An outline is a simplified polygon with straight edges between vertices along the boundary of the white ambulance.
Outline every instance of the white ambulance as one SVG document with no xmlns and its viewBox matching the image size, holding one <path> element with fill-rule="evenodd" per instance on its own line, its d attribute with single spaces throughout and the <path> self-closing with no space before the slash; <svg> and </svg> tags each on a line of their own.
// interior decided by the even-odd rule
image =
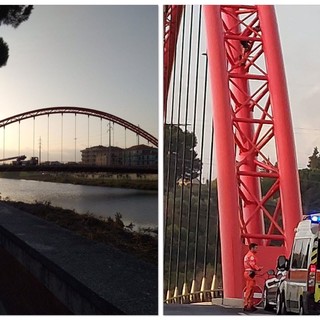
<svg viewBox="0 0 320 320">
<path fill-rule="evenodd" d="M 304 314 L 320 314 L 320 256 L 318 260 L 318 254 L 320 227 L 320 212 L 305 216 L 296 229 L 294 241 L 290 257 L 288 260 L 283 256 L 278 257 L 277 268 L 280 270 L 287 270 L 286 276 L 281 282 L 278 289 L 276 300 L 276 310 L 277 314 L 285 314 L 289 312 Z"/>
</svg>

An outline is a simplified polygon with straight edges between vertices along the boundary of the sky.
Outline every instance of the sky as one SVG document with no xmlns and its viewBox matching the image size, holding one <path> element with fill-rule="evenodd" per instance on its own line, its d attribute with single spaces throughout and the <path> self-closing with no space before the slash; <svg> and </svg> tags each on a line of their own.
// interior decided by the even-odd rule
<svg viewBox="0 0 320 320">
<path fill-rule="evenodd" d="M 55 6 L 41 5 L 35 7 L 28 21 L 16 28 L 0 26 L 0 35 L 9 45 L 10 55 L 7 65 L 0 69 L 1 98 L 0 103 L 0 119 L 33 109 L 59 105 L 81 106 L 101 110 L 123 118 L 141 127 L 152 134 L 158 137 L 158 6 Z M 305 168 L 315 146 L 320 147 L 320 128 L 317 114 L 320 95 L 320 85 L 318 78 L 320 68 L 318 36 L 320 32 L 320 6 L 300 5 L 275 5 L 284 60 L 296 146 L 296 151 L 299 168 Z M 0 128 L 0 156 L 18 155 L 20 141 L 20 154 L 32 155 L 38 153 L 40 137 L 44 159 L 61 160 L 61 140 L 63 140 L 63 161 L 74 160 L 75 156 L 80 160 L 80 150 L 88 146 L 97 145 L 101 142 L 99 119 L 90 119 L 89 140 L 87 118 L 67 115 L 63 119 L 63 133 L 61 133 L 61 116 L 50 116 L 49 125 L 49 142 L 46 117 L 36 118 L 35 123 L 35 134 L 33 139 L 33 125 L 32 120 L 20 122 L 20 139 L 18 124 L 7 127 L 4 135 Z M 112 144 L 124 147 L 124 130 L 116 126 L 112 131 Z M 107 123 L 103 123 L 103 132 L 102 145 L 108 145 L 108 132 Z M 135 135 L 127 133 L 126 146 L 138 143 Z"/>
<path fill-rule="evenodd" d="M 139 126 L 158 138 L 158 6 L 112 6 L 108 5 L 98 6 L 60 6 L 40 5 L 35 6 L 30 18 L 16 29 L 9 26 L 0 26 L 0 35 L 9 45 L 9 59 L 6 66 L 0 69 L 0 85 L 1 89 L 0 110 L 0 119 L 36 109 L 54 106 L 76 106 L 90 108 L 110 113 Z M 4 130 L 0 128 L 0 157 L 16 156 L 19 151 L 27 156 L 38 155 L 41 141 L 42 159 L 70 161 L 80 160 L 80 149 L 100 144 L 102 131 L 102 145 L 108 145 L 109 139 L 108 122 L 103 122 L 102 127 L 99 119 L 90 118 L 83 116 L 66 115 L 62 116 L 50 116 L 48 127 L 48 116 L 27 120 L 9 126 Z M 112 144 L 123 147 L 137 144 L 138 140 L 135 134 L 127 132 L 119 125 L 111 129 Z M 138 142 L 147 144 L 146 140 L 140 139 Z"/>
<path fill-rule="evenodd" d="M 319 33 L 320 35 L 320 6 L 294 5 L 276 5 L 276 11 L 284 61 L 294 131 L 298 164 L 298 168 L 306 168 L 308 162 L 308 158 L 313 152 L 314 146 L 320 148 L 320 118 L 319 114 L 320 108 L 320 80 L 319 76 L 320 64 L 319 58 L 320 54 Z"/>
<path fill-rule="evenodd" d="M 308 158 L 313 152 L 314 146 L 320 148 L 320 120 L 319 114 L 320 89 L 319 73 L 320 67 L 320 47 L 318 39 L 320 32 L 320 6 L 300 5 L 276 5 L 275 7 L 284 63 L 295 142 L 298 168 L 307 168 Z M 210 139 L 209 134 L 212 121 L 210 88 L 209 86 L 207 105 L 206 124 L 203 161 L 204 167 L 203 182 L 208 178 L 210 170 Z M 201 112 L 198 111 L 196 125 L 196 135 L 199 140 L 196 149 L 199 156 L 201 152 L 202 126 Z M 193 34 L 193 49 L 191 61 L 191 79 L 194 75 L 196 54 L 196 43 L 197 27 Z M 189 96 L 188 130 L 192 132 L 193 115 L 193 94 Z M 266 156 L 270 157 L 271 161 L 276 161 L 274 141 L 264 149 Z M 200 42 L 200 52 L 205 52 L 207 47 L 205 31 Z M 184 60 L 184 79 L 182 83 L 186 83 L 186 71 L 189 57 L 185 49 Z M 200 76 L 205 64 L 205 56 L 201 55 L 199 64 Z M 178 98 L 176 97 L 173 122 L 177 123 Z M 183 107 L 179 123 L 185 123 L 185 112 Z M 203 74 L 199 81 L 199 92 L 203 92 Z M 216 178 L 216 163 L 214 154 L 212 173 Z M 189 39 L 189 22 L 187 22 L 185 39 Z M 186 94 L 182 94 L 181 105 L 185 106 Z M 168 119 L 170 119 L 171 100 L 169 95 Z M 176 68 L 176 73 L 179 80 L 180 69 Z M 177 54 L 179 62 L 181 54 L 179 49 Z M 194 82 L 190 86 L 192 93 L 194 90 Z M 189 17 L 190 7 L 185 16 Z M 198 16 L 197 8 L 195 8 L 195 16 Z M 199 23 L 194 19 L 194 27 Z M 178 40 L 181 41 L 181 29 Z M 202 101 L 198 105 L 200 110 Z M 180 86 L 176 81 L 176 87 Z M 185 44 L 186 49 L 189 44 Z"/>
</svg>

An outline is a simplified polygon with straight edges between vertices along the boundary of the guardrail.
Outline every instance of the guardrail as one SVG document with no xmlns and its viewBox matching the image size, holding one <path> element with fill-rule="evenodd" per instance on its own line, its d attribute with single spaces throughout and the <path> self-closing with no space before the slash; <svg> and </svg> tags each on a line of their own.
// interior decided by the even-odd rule
<svg viewBox="0 0 320 320">
<path fill-rule="evenodd" d="M 223 298 L 223 289 L 221 288 L 222 289 L 207 290 L 197 291 L 192 293 L 177 295 L 164 299 L 164 303 L 169 304 L 186 304 L 200 302 L 209 302 L 213 300 L 211 299 L 218 298 Z"/>
</svg>

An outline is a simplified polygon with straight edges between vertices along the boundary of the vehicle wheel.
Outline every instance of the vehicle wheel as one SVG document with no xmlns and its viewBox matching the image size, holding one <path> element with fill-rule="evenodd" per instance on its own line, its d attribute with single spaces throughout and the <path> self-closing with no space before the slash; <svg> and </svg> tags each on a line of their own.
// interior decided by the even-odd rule
<svg viewBox="0 0 320 320">
<path fill-rule="evenodd" d="M 264 287 L 263 296 L 263 306 L 264 310 L 268 311 L 272 311 L 273 310 L 273 306 L 272 306 L 268 303 L 267 296 L 267 291 L 266 287 Z"/>
<path fill-rule="evenodd" d="M 276 314 L 280 315 L 287 314 L 285 303 L 284 296 L 279 292 L 278 292 L 276 300 Z"/>
</svg>

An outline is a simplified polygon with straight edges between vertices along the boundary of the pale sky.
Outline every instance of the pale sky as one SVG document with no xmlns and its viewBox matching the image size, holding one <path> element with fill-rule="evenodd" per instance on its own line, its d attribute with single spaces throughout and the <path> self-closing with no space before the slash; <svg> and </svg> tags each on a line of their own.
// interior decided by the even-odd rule
<svg viewBox="0 0 320 320">
<path fill-rule="evenodd" d="M 318 115 L 320 96 L 320 82 L 319 78 L 320 62 L 320 46 L 318 41 L 320 32 L 320 5 L 316 6 L 298 5 L 275 5 L 285 69 L 295 140 L 298 168 L 306 168 L 308 162 L 308 158 L 313 152 L 315 145 L 320 149 L 320 117 Z M 205 137 L 203 162 L 204 164 L 204 179 L 207 178 L 209 170 L 209 139 Z M 208 113 L 205 120 L 207 129 L 211 126 L 211 97 L 209 88 L 208 97 Z M 197 152 L 200 153 L 201 122 L 200 115 L 197 115 L 197 122 L 196 133 L 198 140 Z M 276 161 L 274 144 L 271 144 L 265 148 L 265 153 L 272 161 Z M 200 46 L 202 52 L 206 52 L 206 38 L 204 31 Z M 204 57 L 200 56 L 200 70 L 204 70 Z M 192 122 L 192 115 L 193 111 L 189 108 L 188 124 Z M 213 176 L 216 177 L 215 158 L 214 156 L 213 165 Z M 187 69 L 187 54 L 185 54 L 184 61 L 184 68 Z M 181 123 L 184 123 L 184 110 L 181 114 Z M 199 80 L 199 86 L 203 85 L 203 80 Z M 184 105 L 184 95 L 182 95 L 182 105 Z M 187 21 L 186 30 L 190 27 Z M 187 30 L 186 40 L 189 36 Z M 192 89 L 193 82 L 189 85 Z M 188 130 L 193 129 L 189 125 Z M 196 13 L 198 8 L 194 8 Z M 198 33 L 194 31 L 194 36 Z M 192 57 L 196 57 L 195 52 Z M 200 88 L 198 92 L 203 92 Z M 175 124 L 178 119 L 174 119 Z M 206 137 L 209 136 L 207 130 Z"/>
<path fill-rule="evenodd" d="M 320 72 L 320 47 L 319 43 L 320 27 L 320 6 L 294 5 L 277 5 L 276 10 L 284 60 L 290 102 L 296 146 L 297 159 L 299 168 L 305 168 L 308 162 L 308 158 L 312 153 L 315 146 L 320 147 L 320 107 L 319 103 L 320 99 L 320 80 L 319 76 Z"/>
<path fill-rule="evenodd" d="M 47 6 L 35 6 L 29 20 L 16 29 L 4 26 L 0 26 L 0 34 L 9 45 L 10 55 L 7 65 L 0 69 L 0 84 L 1 88 L 0 111 L 0 119 L 19 113 L 38 108 L 63 105 L 80 106 L 102 110 L 123 118 L 141 127 L 152 134 L 158 137 L 158 6 Z M 277 15 L 291 107 L 298 163 L 299 168 L 306 167 L 308 159 L 316 145 L 320 148 L 320 129 L 318 113 L 318 102 L 320 98 L 320 82 L 318 78 L 320 67 L 320 48 L 318 41 L 320 30 L 320 6 L 294 5 L 276 5 Z M 63 139 L 64 159 L 74 159 L 75 137 L 74 116 L 64 116 Z M 60 158 L 61 141 L 60 116 L 51 116 L 50 120 L 49 145 L 50 153 L 49 158 Z M 32 120 L 21 122 L 20 129 L 20 143 L 21 153 L 31 157 L 33 151 Z M 88 145 L 87 118 L 78 116 L 76 137 L 77 159 L 80 159 L 80 150 Z M 6 156 L 18 154 L 18 124 L 6 129 L 5 140 Z M 46 160 L 47 134 L 47 117 L 36 118 L 36 153 L 38 149 L 40 135 L 42 142 L 43 156 Z M 90 130 L 89 145 L 100 144 L 100 121 L 90 118 Z M 122 128 L 114 128 L 114 145 L 124 146 Z M 108 144 L 107 124 L 103 123 L 103 146 Z M 127 134 L 127 146 L 137 143 L 135 136 Z M 3 132 L 0 128 L 0 158 L 3 152 Z"/>
<path fill-rule="evenodd" d="M 28 21 L 24 22 L 16 29 L 5 26 L 0 26 L 0 35 L 9 45 L 10 55 L 7 65 L 0 69 L 0 85 L 1 89 L 0 110 L 0 119 L 30 110 L 52 106 L 77 106 L 95 109 L 107 112 L 122 118 L 158 137 L 158 6 L 57 6 L 41 5 L 35 7 Z M 88 147 L 88 116 L 81 116 L 65 115 L 63 119 L 63 133 L 61 129 L 61 116 L 50 116 L 49 129 L 49 160 L 60 160 L 61 152 L 61 133 L 63 140 L 63 161 L 74 160 L 76 147 L 78 162 L 80 158 L 80 149 Z M 22 121 L 20 127 L 20 153 L 31 157 L 35 147 L 37 156 L 40 136 L 42 143 L 42 159 L 46 161 L 48 140 L 47 116 L 35 119 L 35 139 L 33 139 L 33 119 Z M 6 128 L 5 138 L 0 128 L 0 159 L 3 154 L 3 139 L 5 144 L 5 156 L 18 155 L 19 127 L 17 123 Z M 89 118 L 89 146 L 100 144 L 100 119 Z M 114 144 L 124 148 L 124 128 L 117 126 L 112 133 Z M 126 138 L 126 147 L 137 143 L 137 137 L 127 131 Z M 103 146 L 108 144 L 107 122 L 103 122 Z M 147 143 L 142 138 L 139 143 Z"/>
</svg>

